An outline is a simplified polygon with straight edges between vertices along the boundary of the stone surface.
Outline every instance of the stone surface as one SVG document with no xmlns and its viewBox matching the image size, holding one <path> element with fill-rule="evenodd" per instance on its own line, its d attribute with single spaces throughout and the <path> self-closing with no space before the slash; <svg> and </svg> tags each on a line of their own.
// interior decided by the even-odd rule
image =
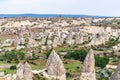
<svg viewBox="0 0 120 80">
<path fill-rule="evenodd" d="M 116 70 L 111 76 L 109 80 L 120 80 L 120 62 Z"/>
<path fill-rule="evenodd" d="M 17 66 L 17 74 L 16 72 L 17 77 L 16 80 L 33 80 L 32 77 L 33 79 L 33 75 L 32 70 L 30 65 L 26 62 L 24 65 L 21 63 L 20 62 Z"/>
<path fill-rule="evenodd" d="M 95 62 L 93 50 L 91 49 L 87 55 L 84 61 L 82 70 L 80 78 L 80 80 L 96 80 L 95 71 Z"/>
<path fill-rule="evenodd" d="M 4 79 L 7 80 L 16 80 L 16 75 L 8 74 L 4 76 Z M 22 78 L 22 80 L 23 80 L 23 79 Z"/>
<path fill-rule="evenodd" d="M 39 46 L 39 45 L 33 38 L 29 37 L 28 40 L 27 48 L 30 48 Z"/>
<path fill-rule="evenodd" d="M 60 60 L 59 54 L 58 56 L 57 53 L 53 50 L 50 55 L 47 61 L 46 67 L 47 69 L 47 74 L 49 75 L 50 79 L 55 78 L 53 79 L 66 80 L 66 74 L 65 76 L 66 71 L 64 67 L 64 63 L 63 65 L 61 58 Z"/>
<path fill-rule="evenodd" d="M 17 66 L 17 71 L 16 76 L 17 74 L 17 80 L 23 80 L 24 76 L 23 78 L 23 72 L 24 68 L 22 63 L 19 63 Z"/>
<path fill-rule="evenodd" d="M 24 79 L 27 80 L 33 80 L 32 77 L 33 79 L 33 75 L 32 70 L 30 65 L 26 62 L 24 65 Z"/>
</svg>

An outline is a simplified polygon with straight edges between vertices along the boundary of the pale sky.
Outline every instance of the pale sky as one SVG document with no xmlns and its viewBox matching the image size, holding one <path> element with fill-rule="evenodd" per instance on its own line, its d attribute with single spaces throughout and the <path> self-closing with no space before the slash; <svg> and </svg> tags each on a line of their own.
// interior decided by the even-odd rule
<svg viewBox="0 0 120 80">
<path fill-rule="evenodd" d="M 0 14 L 22 14 L 27 13 L 44 14 L 80 14 L 91 15 L 108 16 L 120 16 L 120 0 L 0 0 Z"/>
</svg>

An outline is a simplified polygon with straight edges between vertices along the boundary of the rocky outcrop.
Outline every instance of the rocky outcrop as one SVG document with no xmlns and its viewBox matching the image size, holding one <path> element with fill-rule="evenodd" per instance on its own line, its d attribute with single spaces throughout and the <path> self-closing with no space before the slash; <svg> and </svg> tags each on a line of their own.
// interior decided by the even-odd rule
<svg viewBox="0 0 120 80">
<path fill-rule="evenodd" d="M 120 62 L 116 70 L 111 76 L 109 80 L 120 80 Z"/>
<path fill-rule="evenodd" d="M 33 80 L 32 77 L 33 79 L 33 75 L 32 70 L 30 65 L 26 62 L 24 65 L 24 79 L 27 80 Z"/>
<path fill-rule="evenodd" d="M 75 42 L 76 44 L 80 44 L 84 42 L 83 40 L 83 36 L 79 33 L 76 33 Z"/>
<path fill-rule="evenodd" d="M 21 63 L 20 62 L 17 66 L 17 74 L 16 72 L 17 77 L 16 80 L 33 80 L 32 77 L 33 79 L 33 75 L 32 70 L 30 65 L 26 62 L 24 65 Z"/>
<path fill-rule="evenodd" d="M 93 50 L 91 49 L 87 55 L 84 61 L 82 70 L 80 78 L 80 80 L 96 80 L 95 71 L 95 62 Z"/>
<path fill-rule="evenodd" d="M 17 79 L 15 80 L 23 80 L 24 77 L 22 76 L 24 75 L 23 72 L 24 68 L 22 63 L 19 63 L 17 66 L 17 71 L 16 76 L 17 74 Z"/>
<path fill-rule="evenodd" d="M 29 37 L 28 40 L 27 48 L 30 48 L 39 46 L 39 45 L 33 38 Z"/>
<path fill-rule="evenodd" d="M 16 75 L 8 74 L 6 75 L 5 75 L 3 80 L 16 80 Z M 22 80 L 24 80 L 23 78 Z M 0 80 L 1 80 L 1 79 L 0 78 Z M 17 78 L 17 80 L 18 80 L 18 79 Z"/>
<path fill-rule="evenodd" d="M 65 76 L 66 72 L 66 69 L 65 71 L 64 64 L 63 65 L 62 61 L 57 53 L 53 50 L 50 55 L 47 61 L 46 67 L 47 71 L 46 73 L 49 77 L 49 79 L 55 79 L 62 80 L 66 80 L 66 74 Z"/>
</svg>

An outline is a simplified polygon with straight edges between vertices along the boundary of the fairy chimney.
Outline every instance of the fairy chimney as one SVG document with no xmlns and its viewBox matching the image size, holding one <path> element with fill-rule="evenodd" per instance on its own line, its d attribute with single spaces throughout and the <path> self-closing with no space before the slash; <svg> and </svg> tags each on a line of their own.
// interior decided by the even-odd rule
<svg viewBox="0 0 120 80">
<path fill-rule="evenodd" d="M 80 80 L 96 80 L 95 71 L 95 62 L 93 50 L 91 49 L 87 55 L 84 61 L 82 70 L 80 78 Z"/>
<path fill-rule="evenodd" d="M 64 67 L 64 65 L 58 54 L 53 50 L 52 50 L 51 54 L 50 54 L 48 59 L 47 62 L 46 66 L 47 72 L 48 76 L 49 74 L 50 79 L 55 79 L 62 80 L 66 80 L 66 71 Z"/>
</svg>

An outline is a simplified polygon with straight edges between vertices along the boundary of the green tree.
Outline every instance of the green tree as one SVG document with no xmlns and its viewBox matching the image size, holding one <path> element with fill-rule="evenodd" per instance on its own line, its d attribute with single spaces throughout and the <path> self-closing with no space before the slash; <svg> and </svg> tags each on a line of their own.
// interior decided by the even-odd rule
<svg viewBox="0 0 120 80">
<path fill-rule="evenodd" d="M 99 67 L 103 68 L 109 63 L 109 59 L 110 58 L 106 57 L 95 56 L 95 65 Z"/>
<path fill-rule="evenodd" d="M 20 51 L 14 50 L 10 50 L 12 51 L 6 51 L 5 54 L 4 53 L 2 57 L 4 61 L 5 60 L 9 62 L 10 61 L 16 61 L 25 59 L 25 53 L 24 53 Z"/>
<path fill-rule="evenodd" d="M 84 61 L 85 58 L 87 54 L 87 50 L 85 49 L 81 49 L 79 50 L 75 50 L 73 51 L 69 50 L 67 54 L 66 56 L 65 54 L 65 58 L 78 60 L 83 61 Z"/>
</svg>

